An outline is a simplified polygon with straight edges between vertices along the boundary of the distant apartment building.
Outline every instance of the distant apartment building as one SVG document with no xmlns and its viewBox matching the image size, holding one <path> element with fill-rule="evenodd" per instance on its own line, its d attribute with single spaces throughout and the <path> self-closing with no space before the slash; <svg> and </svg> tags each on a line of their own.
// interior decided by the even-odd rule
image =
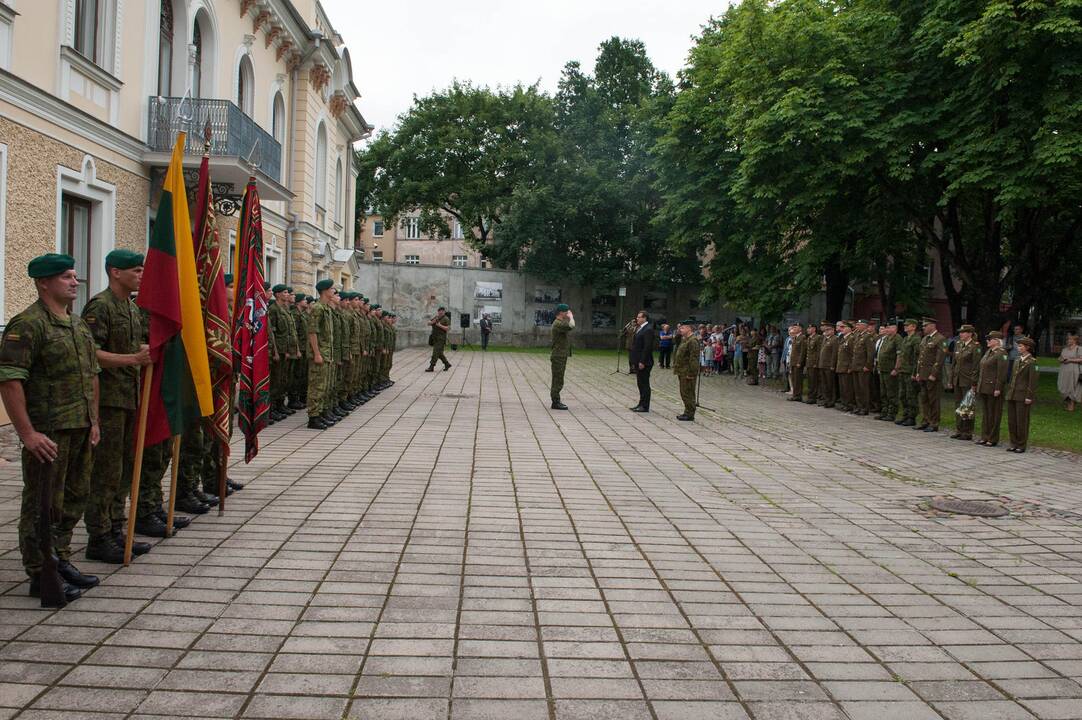
<svg viewBox="0 0 1082 720">
<path fill-rule="evenodd" d="M 261 196 L 267 278 L 310 291 L 318 279 L 329 276 L 348 285 L 357 268 L 353 237 L 355 172 L 351 161 L 353 145 L 372 131 L 358 110 L 349 52 L 317 0 L 69 0 L 0 0 L 0 266 L 0 325 L 34 299 L 34 287 L 26 275 L 26 261 L 45 252 L 67 252 L 76 258 L 76 269 L 84 282 L 75 310 L 107 285 L 103 257 L 114 248 L 144 249 L 156 214 L 161 185 L 178 129 L 188 130 L 184 161 L 186 182 L 193 187 L 204 146 L 202 128 L 211 125 L 210 169 L 219 203 L 219 232 L 232 253 L 240 198 L 248 178 L 251 153 Z"/>
<path fill-rule="evenodd" d="M 365 262 L 392 262 L 416 265 L 448 266 L 462 268 L 487 268 L 488 264 L 478 251 L 472 247 L 466 238 L 479 236 L 474 228 L 463 228 L 457 219 L 447 214 L 446 219 L 451 231 L 447 237 L 438 237 L 422 232 L 418 213 L 414 212 L 401 217 L 396 224 L 389 225 L 381 214 L 370 212 L 365 215 L 356 246 Z"/>
</svg>

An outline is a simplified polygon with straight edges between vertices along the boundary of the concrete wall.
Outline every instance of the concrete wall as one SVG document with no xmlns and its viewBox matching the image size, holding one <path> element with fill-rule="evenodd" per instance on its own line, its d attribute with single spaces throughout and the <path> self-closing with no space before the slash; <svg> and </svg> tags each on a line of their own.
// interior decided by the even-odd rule
<svg viewBox="0 0 1082 720">
<path fill-rule="evenodd" d="M 399 342 L 401 346 L 426 344 L 429 331 L 427 323 L 441 304 L 452 312 L 451 342 L 461 342 L 460 313 L 469 313 L 472 323 L 467 339 L 476 344 L 481 339 L 476 324 L 484 308 L 499 308 L 500 316 L 493 333 L 492 343 L 519 346 L 543 346 L 549 344 L 551 319 L 557 301 L 569 304 L 576 316 L 577 328 L 572 337 L 579 347 L 611 347 L 620 328 L 640 309 L 646 307 L 654 319 L 666 318 L 672 322 L 691 316 L 706 322 L 730 322 L 737 314 L 721 306 L 702 308 L 696 307 L 697 289 L 690 287 L 647 288 L 629 285 L 622 306 L 616 288 L 606 290 L 568 284 L 551 283 L 513 271 L 470 268 L 465 269 L 385 263 L 360 263 L 352 287 L 398 314 Z M 478 289 L 494 289 L 496 284 L 502 291 L 499 297 L 478 297 Z"/>
</svg>

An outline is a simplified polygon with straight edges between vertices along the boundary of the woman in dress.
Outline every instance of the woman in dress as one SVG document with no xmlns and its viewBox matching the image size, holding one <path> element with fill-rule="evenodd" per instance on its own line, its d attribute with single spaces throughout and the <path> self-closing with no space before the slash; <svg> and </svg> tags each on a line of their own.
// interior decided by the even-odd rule
<svg viewBox="0 0 1082 720">
<path fill-rule="evenodd" d="M 1067 335 L 1067 344 L 1062 350 L 1059 358 L 1060 362 L 1057 384 L 1059 392 L 1064 399 L 1067 411 L 1074 412 L 1076 403 L 1082 402 L 1082 385 L 1079 381 L 1082 364 L 1082 348 L 1079 344 L 1079 337 L 1075 332 Z"/>
</svg>

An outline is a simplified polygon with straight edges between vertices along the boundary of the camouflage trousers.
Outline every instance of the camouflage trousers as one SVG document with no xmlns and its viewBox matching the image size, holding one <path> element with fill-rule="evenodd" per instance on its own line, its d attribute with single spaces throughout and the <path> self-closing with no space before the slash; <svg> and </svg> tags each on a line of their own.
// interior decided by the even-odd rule
<svg viewBox="0 0 1082 720">
<path fill-rule="evenodd" d="M 904 418 L 908 420 L 915 420 L 918 414 L 919 396 L 920 385 L 912 379 L 911 374 L 903 373 L 900 377 L 900 385 L 899 394 L 902 413 Z"/>
<path fill-rule="evenodd" d="M 307 403 L 308 414 L 311 418 L 323 415 L 329 408 L 327 395 L 331 364 L 325 360 L 321 365 L 314 362 L 309 363 L 308 374 Z"/>
<path fill-rule="evenodd" d="M 308 373 L 308 361 L 307 357 L 303 356 L 300 358 L 290 361 L 290 381 L 288 393 L 291 401 L 305 402 L 307 395 Z"/>
<path fill-rule="evenodd" d="M 363 371 L 363 357 L 359 352 L 351 357 L 351 371 L 348 386 L 348 390 L 347 395 L 351 396 L 360 392 L 361 384 L 361 379 Z"/>
<path fill-rule="evenodd" d="M 551 402 L 556 403 L 561 402 L 560 397 L 564 385 L 564 381 L 567 359 L 566 357 L 551 357 Z"/>
<path fill-rule="evenodd" d="M 695 391 L 697 378 L 693 377 L 690 378 L 682 376 L 678 378 L 680 396 L 684 406 L 684 414 L 690 417 L 694 417 L 696 408 Z"/>
<path fill-rule="evenodd" d="M 171 460 L 172 438 L 145 448 L 140 475 L 140 487 L 137 505 L 137 518 L 144 518 L 163 508 L 164 495 L 162 489 L 162 482 Z"/>
<path fill-rule="evenodd" d="M 336 397 L 339 403 L 343 401 L 349 396 L 349 385 L 353 370 L 353 364 L 352 359 L 345 359 L 339 367 L 338 376 L 336 380 Z"/>
<path fill-rule="evenodd" d="M 284 399 L 288 388 L 289 380 L 289 367 L 290 361 L 286 359 L 277 359 L 271 358 L 269 378 L 270 386 L 270 399 L 272 407 L 277 407 Z"/>
<path fill-rule="evenodd" d="M 40 463 L 25 447 L 21 454 L 23 486 L 20 517 L 18 525 L 19 544 L 24 568 L 29 577 L 36 578 L 41 572 L 42 561 L 41 546 L 42 533 L 40 511 L 42 494 L 45 484 L 51 483 L 52 521 L 48 530 L 52 533 L 52 549 L 61 560 L 69 560 L 71 555 L 71 540 L 74 528 L 85 512 L 91 470 L 92 454 L 89 428 L 58 430 L 44 433 L 57 445 L 57 458 L 50 463 Z"/>
<path fill-rule="evenodd" d="M 213 432 L 205 428 L 200 422 L 195 422 L 181 437 L 180 457 L 177 488 L 177 498 L 187 497 L 199 489 L 210 494 L 218 494 L 218 472 L 220 465 L 220 449 L 219 444 Z"/>
<path fill-rule="evenodd" d="M 446 340 L 437 342 L 433 345 L 430 362 L 430 367 L 435 367 L 438 360 L 446 365 L 450 364 L 444 353 Z"/>
<path fill-rule="evenodd" d="M 94 451 L 85 514 L 85 523 L 88 535 L 93 540 L 110 534 L 115 523 L 121 522 L 124 516 L 124 500 L 128 492 L 134 467 L 134 451 L 136 423 L 136 411 L 128 409 L 102 406 L 99 412 L 101 439 Z"/>
<path fill-rule="evenodd" d="M 899 387 L 899 377 L 893 374 L 889 371 L 879 371 L 879 377 L 881 414 L 891 419 L 895 419 L 898 413 Z"/>
</svg>

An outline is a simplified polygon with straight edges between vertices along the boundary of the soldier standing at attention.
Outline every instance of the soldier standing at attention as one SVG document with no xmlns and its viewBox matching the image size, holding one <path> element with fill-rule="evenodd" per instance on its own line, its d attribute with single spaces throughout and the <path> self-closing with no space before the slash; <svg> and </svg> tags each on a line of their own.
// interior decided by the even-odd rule
<svg viewBox="0 0 1082 720">
<path fill-rule="evenodd" d="M 322 279 L 316 285 L 316 289 L 319 294 L 319 298 L 310 311 L 308 322 L 306 326 L 310 357 L 307 397 L 307 407 L 309 419 L 307 428 L 320 430 L 328 428 L 337 421 L 330 416 L 327 407 L 331 364 L 333 360 L 333 349 L 334 329 L 331 304 L 335 292 L 332 279 Z"/>
<path fill-rule="evenodd" d="M 277 284 L 272 289 L 274 301 L 268 309 L 269 332 L 273 335 L 274 349 L 270 358 L 270 421 L 277 422 L 292 414 L 284 407 L 289 378 L 290 361 L 296 358 L 299 352 L 295 324 L 289 312 L 290 289 L 285 284 Z"/>
<path fill-rule="evenodd" d="M 920 342 L 914 379 L 919 385 L 922 422 L 916 429 L 928 432 L 937 432 L 940 420 L 940 402 L 942 393 L 940 379 L 947 351 L 947 339 L 937 331 L 937 321 L 933 318 L 924 318 L 923 324 L 924 336 Z"/>
<path fill-rule="evenodd" d="M 22 444 L 21 457 L 23 488 L 18 533 L 23 566 L 30 580 L 29 595 L 40 598 L 43 561 L 42 542 L 45 533 L 52 535 L 52 551 L 58 557 L 57 570 L 63 580 L 60 606 L 81 597 L 81 589 L 98 585 L 98 578 L 80 573 L 70 562 L 72 530 L 85 512 L 91 469 L 92 451 L 101 437 L 98 417 L 99 369 L 93 335 L 84 321 L 67 310 L 78 294 L 79 282 L 71 255 L 46 254 L 29 261 L 28 274 L 33 280 L 39 299 L 10 320 L 4 332 L 0 353 L 0 397 Z M 48 484 L 51 488 L 51 517 L 42 518 L 42 490 Z"/>
<path fill-rule="evenodd" d="M 907 318 L 904 322 L 905 336 L 901 341 L 897 362 L 899 382 L 899 395 L 901 407 L 901 418 L 895 421 L 898 425 L 910 427 L 915 426 L 918 411 L 919 385 L 916 381 L 915 377 L 921 337 L 918 331 L 918 320 Z"/>
<path fill-rule="evenodd" d="M 977 391 L 979 368 L 981 356 L 980 346 L 974 339 L 975 328 L 967 323 L 959 328 L 960 341 L 956 343 L 951 372 L 950 382 L 954 392 L 955 406 L 960 404 L 969 390 Z M 955 432 L 950 436 L 952 439 L 971 440 L 975 422 L 975 414 L 966 420 L 958 416 Z"/>
<path fill-rule="evenodd" d="M 344 419 L 348 414 L 345 408 L 340 407 L 340 379 L 342 374 L 344 354 L 346 349 L 344 319 L 341 312 L 341 294 L 337 291 L 331 298 L 330 313 L 334 330 L 332 361 L 330 371 L 327 407 L 329 414 L 337 420 Z"/>
<path fill-rule="evenodd" d="M 390 379 L 390 373 L 393 366 L 393 359 L 396 347 L 397 330 L 396 332 L 397 317 L 397 313 L 391 312 L 387 316 L 387 320 L 389 336 L 388 345 L 388 351 L 384 376 L 384 383 L 388 388 L 395 383 Z"/>
<path fill-rule="evenodd" d="M 309 350 L 307 340 L 307 296 L 303 293 L 295 293 L 293 303 L 290 307 L 290 316 L 294 324 L 294 330 L 298 343 L 297 356 L 291 365 L 288 391 L 290 408 L 295 410 L 304 409 L 307 385 L 307 369 Z"/>
<path fill-rule="evenodd" d="M 90 299 L 81 314 L 95 340 L 97 361 L 102 369 L 100 376 L 99 422 L 103 438 L 94 455 L 85 520 L 88 536 L 86 559 L 115 564 L 123 563 L 123 545 L 117 541 L 116 533 L 124 531 L 123 500 L 134 469 L 134 453 L 137 409 L 139 404 L 140 368 L 151 363 L 148 346 L 143 341 L 142 316 L 130 295 L 138 291 L 142 277 L 144 256 L 128 250 L 115 250 L 106 255 L 105 264 L 110 286 Z M 157 537 L 165 537 L 166 526 L 155 514 L 139 518 L 136 527 L 141 534 Z"/>
<path fill-rule="evenodd" d="M 854 413 L 859 416 L 867 416 L 870 405 L 870 375 L 872 363 L 871 350 L 868 342 L 870 338 L 867 320 L 856 320 L 856 327 L 851 336 L 851 359 L 850 364 L 853 389 Z"/>
<path fill-rule="evenodd" d="M 351 400 L 356 406 L 364 405 L 368 399 L 364 396 L 363 387 L 367 361 L 367 348 L 369 340 L 369 328 L 364 309 L 364 297 L 357 292 L 352 300 L 353 312 L 353 339 L 357 349 L 355 359 L 353 393 Z"/>
<path fill-rule="evenodd" d="M 855 409 L 852 370 L 852 348 L 853 342 L 852 338 L 853 326 L 849 321 L 839 321 L 837 327 L 839 336 L 836 365 L 836 371 L 838 379 L 840 402 L 839 409 L 844 412 L 851 412 Z"/>
<path fill-rule="evenodd" d="M 786 363 L 789 368 L 790 378 L 791 394 L 788 400 L 793 401 L 802 401 L 803 391 L 803 383 L 806 360 L 808 350 L 807 343 L 802 326 L 798 323 L 794 323 L 789 328 L 790 343 Z"/>
<path fill-rule="evenodd" d="M 820 375 L 818 404 L 826 408 L 834 408 L 837 400 L 837 377 L 835 372 L 838 344 L 838 339 L 835 335 L 835 327 L 827 321 L 823 321 L 820 327 L 823 335 L 820 346 L 819 367 L 819 375 Z"/>
<path fill-rule="evenodd" d="M 575 322 L 573 314 L 567 304 L 562 303 L 556 306 L 556 316 L 551 328 L 551 351 L 550 355 L 551 371 L 550 393 L 551 397 L 551 409 L 566 410 L 567 406 L 561 402 L 561 392 L 564 385 L 564 379 L 566 364 L 570 349 L 570 333 L 575 327 Z"/>
<path fill-rule="evenodd" d="M 1036 343 L 1028 336 L 1016 340 L 1019 352 L 1019 357 L 1014 364 L 1012 376 L 1007 390 L 1008 422 L 1010 441 L 1008 452 L 1024 453 L 1028 445 L 1031 407 L 1035 399 L 1038 385 L 1038 373 L 1036 360 L 1032 354 Z"/>
<path fill-rule="evenodd" d="M 429 344 L 433 347 L 429 366 L 425 372 L 433 372 L 438 359 L 444 363 L 444 371 L 448 370 L 451 366 L 444 354 L 450 320 L 445 308 L 442 306 L 437 309 L 437 314 L 429 322 L 431 329 Z"/>
<path fill-rule="evenodd" d="M 694 330 L 694 323 L 690 320 L 685 320 L 678 324 L 678 330 L 681 340 L 674 354 L 672 367 L 678 380 L 680 395 L 684 405 L 684 413 L 677 416 L 677 420 L 684 421 L 693 421 L 696 409 L 695 394 L 695 386 L 699 370 L 699 359 L 700 347 L 698 337 Z"/>
<path fill-rule="evenodd" d="M 869 411 L 877 415 L 881 414 L 881 396 L 880 377 L 878 371 L 878 359 L 877 354 L 881 339 L 885 334 L 885 328 L 880 326 L 878 319 L 872 319 L 869 323 L 867 338 L 868 350 L 871 361 L 869 381 L 870 388 L 869 403 Z"/>
<path fill-rule="evenodd" d="M 370 316 L 373 332 L 373 354 L 370 375 L 373 392 L 378 392 L 383 389 L 380 380 L 380 371 L 385 349 L 385 340 L 384 325 L 382 319 L 382 307 L 378 302 L 371 306 Z"/>
<path fill-rule="evenodd" d="M 808 382 L 808 390 L 804 403 L 809 404 L 816 404 L 819 398 L 819 386 L 820 382 L 819 361 L 823 338 L 818 332 L 818 327 L 813 323 L 809 323 L 806 333 L 806 346 L 804 372 Z"/>
<path fill-rule="evenodd" d="M 877 417 L 878 420 L 895 421 L 898 412 L 899 376 L 898 365 L 900 342 L 897 336 L 897 320 L 893 319 L 882 328 L 883 334 L 877 341 L 876 357 L 876 370 L 878 374 L 880 394 L 880 413 Z"/>
<path fill-rule="evenodd" d="M 982 426 L 981 439 L 978 444 L 990 447 L 998 446 L 1009 364 L 1007 351 L 1002 347 L 1003 335 L 998 331 L 988 332 L 987 341 L 988 352 L 980 359 L 978 387 L 981 410 Z"/>
</svg>

